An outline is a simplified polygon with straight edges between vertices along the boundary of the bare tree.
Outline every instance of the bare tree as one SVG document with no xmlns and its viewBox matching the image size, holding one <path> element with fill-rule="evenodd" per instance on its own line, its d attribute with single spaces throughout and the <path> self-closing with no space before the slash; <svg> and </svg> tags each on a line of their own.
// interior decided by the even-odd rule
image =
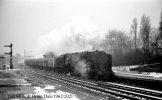
<svg viewBox="0 0 162 100">
<path fill-rule="evenodd" d="M 160 33 L 158 29 L 156 28 L 152 28 L 151 31 L 151 45 L 152 52 L 154 55 L 154 50 L 155 52 L 157 57 L 159 55 L 158 48 L 159 50 L 159 45 Z"/>
<path fill-rule="evenodd" d="M 162 38 L 162 11 L 161 14 L 160 25 L 159 30 L 161 38 Z"/>
<path fill-rule="evenodd" d="M 107 50 L 109 53 L 113 54 L 118 52 L 119 54 L 123 53 L 127 49 L 131 48 L 132 43 L 131 45 L 130 40 L 128 36 L 127 35 L 126 36 L 124 32 L 116 30 L 110 30 L 105 36 L 105 41 L 104 39 L 103 45 L 106 51 Z"/>
<path fill-rule="evenodd" d="M 143 15 L 141 19 L 141 21 L 140 25 L 141 23 L 140 28 L 140 32 L 141 38 L 143 42 L 143 48 L 145 56 L 145 60 L 149 55 L 150 57 L 150 50 L 149 52 L 150 46 L 149 48 L 150 43 L 149 45 L 150 34 L 151 28 L 150 18 L 144 15 Z"/>
<path fill-rule="evenodd" d="M 133 20 L 133 22 L 131 26 L 131 34 L 134 34 L 134 47 L 136 50 L 137 47 L 137 43 L 136 45 L 137 41 L 137 23 L 138 25 L 137 20 L 135 17 Z"/>
</svg>

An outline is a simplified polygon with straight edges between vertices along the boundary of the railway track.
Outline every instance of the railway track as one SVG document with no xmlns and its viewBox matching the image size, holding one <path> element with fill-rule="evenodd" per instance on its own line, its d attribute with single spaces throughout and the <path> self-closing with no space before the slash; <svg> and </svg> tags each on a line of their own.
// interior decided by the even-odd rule
<svg viewBox="0 0 162 100">
<path fill-rule="evenodd" d="M 95 81 L 88 80 L 70 76 L 59 74 L 54 73 L 40 70 L 36 69 L 38 70 L 27 68 L 25 69 L 27 74 L 32 75 L 36 77 L 42 78 L 46 80 L 57 82 L 58 84 L 62 83 L 67 86 L 70 87 L 79 88 L 85 91 L 86 92 L 92 93 L 93 95 L 104 96 L 104 98 L 122 99 L 135 100 L 147 99 L 154 100 L 162 100 L 162 92 L 160 91 L 158 91 L 147 89 L 135 87 L 124 85 L 119 84 L 111 82 Z M 35 71 L 32 71 L 33 70 Z"/>
</svg>

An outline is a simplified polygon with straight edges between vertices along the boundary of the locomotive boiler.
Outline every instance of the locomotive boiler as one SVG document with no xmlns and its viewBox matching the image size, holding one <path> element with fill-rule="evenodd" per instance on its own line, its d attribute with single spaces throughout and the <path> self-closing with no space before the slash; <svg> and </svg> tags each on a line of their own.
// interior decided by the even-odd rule
<svg viewBox="0 0 162 100">
<path fill-rule="evenodd" d="M 45 59 L 37 60 L 32 59 L 28 60 L 25 61 L 25 64 L 29 66 L 38 68 L 43 69 L 49 69 L 56 73 L 63 73 L 69 75 L 83 77 L 85 78 L 99 80 L 97 79 L 105 80 L 109 80 L 112 74 L 113 76 L 112 67 L 112 57 L 111 55 L 106 53 L 103 51 L 86 51 L 84 52 L 70 53 L 64 54 L 55 58 L 53 61 Z"/>
</svg>

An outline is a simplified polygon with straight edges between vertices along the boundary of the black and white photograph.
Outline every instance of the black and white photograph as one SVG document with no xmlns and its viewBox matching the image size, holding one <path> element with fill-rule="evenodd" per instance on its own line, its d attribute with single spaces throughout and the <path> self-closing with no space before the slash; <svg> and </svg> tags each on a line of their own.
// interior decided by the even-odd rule
<svg viewBox="0 0 162 100">
<path fill-rule="evenodd" d="M 0 100 L 162 100 L 162 0 L 0 0 Z"/>
</svg>

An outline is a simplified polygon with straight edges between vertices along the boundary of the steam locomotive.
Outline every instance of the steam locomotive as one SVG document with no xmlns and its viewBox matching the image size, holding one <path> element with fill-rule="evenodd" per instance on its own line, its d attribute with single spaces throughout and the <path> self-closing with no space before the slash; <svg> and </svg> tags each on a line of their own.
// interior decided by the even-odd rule
<svg viewBox="0 0 162 100">
<path fill-rule="evenodd" d="M 112 65 L 112 57 L 111 55 L 106 53 L 103 51 L 96 51 L 88 52 L 90 51 L 86 51 L 84 52 L 70 53 L 64 54 L 55 58 L 51 59 L 29 59 L 25 60 L 25 64 L 28 66 L 35 68 L 43 69 L 44 70 L 48 70 L 52 71 L 56 73 L 60 73 L 75 76 L 77 76 L 90 79 L 99 80 L 109 80 L 112 74 L 113 76 Z"/>
</svg>

